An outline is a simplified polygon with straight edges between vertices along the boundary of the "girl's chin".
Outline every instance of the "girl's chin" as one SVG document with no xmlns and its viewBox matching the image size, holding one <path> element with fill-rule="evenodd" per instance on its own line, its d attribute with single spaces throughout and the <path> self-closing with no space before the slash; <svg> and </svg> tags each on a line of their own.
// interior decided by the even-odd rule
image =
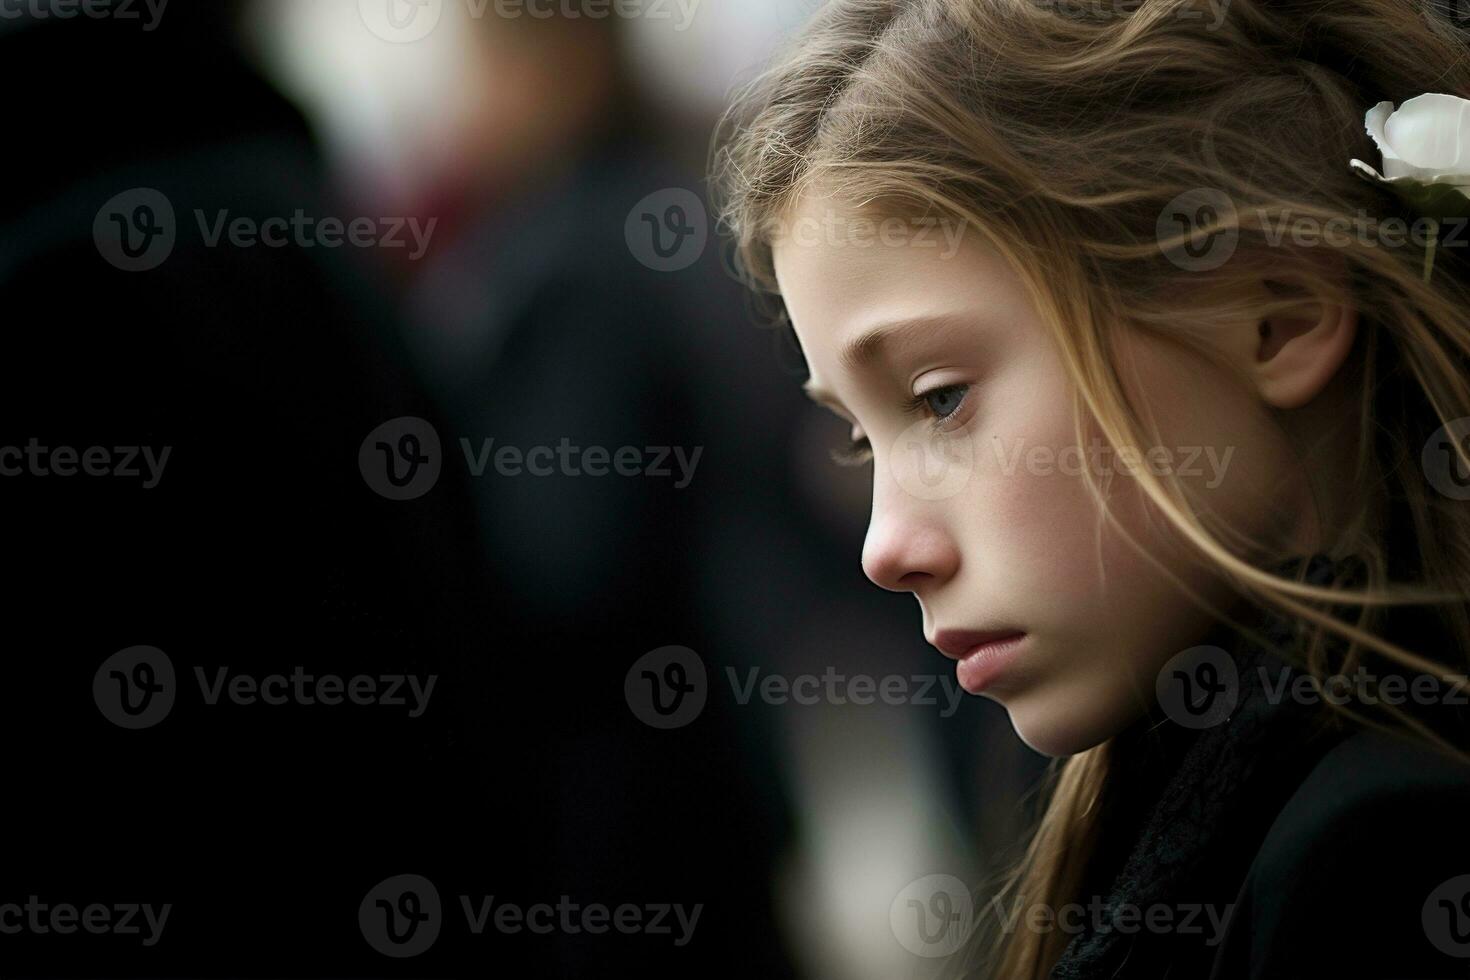
<svg viewBox="0 0 1470 980">
<path fill-rule="evenodd" d="M 1091 704 L 1079 704 L 1077 699 L 1061 696 L 1054 690 L 1050 692 L 1029 690 L 1022 694 L 995 698 L 1006 708 L 1016 733 L 1023 743 L 1036 752 L 1045 756 L 1059 758 L 1075 755 L 1097 746 L 1125 730 L 1141 712 L 1131 710 L 1109 711 L 1094 698 Z"/>
</svg>

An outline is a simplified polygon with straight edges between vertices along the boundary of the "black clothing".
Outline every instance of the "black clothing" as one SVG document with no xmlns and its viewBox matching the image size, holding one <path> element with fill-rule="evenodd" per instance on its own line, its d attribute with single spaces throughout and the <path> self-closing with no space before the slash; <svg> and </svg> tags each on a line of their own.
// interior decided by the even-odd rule
<svg viewBox="0 0 1470 980">
<path fill-rule="evenodd" d="M 1231 652 L 1239 677 L 1236 706 L 1224 723 L 1196 730 L 1153 716 L 1118 738 L 1099 844 L 1070 920 L 1077 932 L 1051 974 L 1057 980 L 1092 978 L 1193 978 L 1269 980 L 1317 976 L 1365 978 L 1465 976 L 1470 952 L 1470 916 L 1448 891 L 1425 909 L 1437 887 L 1470 871 L 1470 852 L 1462 828 L 1470 809 L 1470 768 L 1396 736 L 1334 724 L 1326 711 L 1290 694 L 1306 675 L 1223 628 L 1207 641 Z M 1306 579 L 1320 585 L 1352 572 L 1351 565 L 1316 556 L 1308 564 Z M 1290 621 L 1267 615 L 1259 626 L 1274 642 L 1290 642 Z"/>
</svg>

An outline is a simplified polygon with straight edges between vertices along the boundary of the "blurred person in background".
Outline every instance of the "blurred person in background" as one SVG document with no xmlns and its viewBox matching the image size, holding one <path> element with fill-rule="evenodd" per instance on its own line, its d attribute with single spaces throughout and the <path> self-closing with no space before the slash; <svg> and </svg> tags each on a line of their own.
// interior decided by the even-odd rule
<svg viewBox="0 0 1470 980">
<path fill-rule="evenodd" d="M 37 748 L 14 766 L 10 784 L 33 808 L 20 829 L 36 847 L 15 859 L 15 889 L 64 899 L 174 902 L 166 940 L 122 956 L 110 937 L 2 936 L 8 964 L 61 973 L 322 975 L 508 967 L 526 976 L 649 975 L 889 976 L 907 957 L 885 930 L 889 902 L 910 876 L 976 861 L 963 841 L 981 796 L 1001 825 L 1026 768 L 1010 756 L 981 772 L 974 734 L 996 716 L 937 717 L 935 707 L 738 704 L 730 676 L 910 671 L 902 602 L 872 610 L 846 550 L 861 531 L 864 490 L 832 481 L 819 420 L 790 435 L 803 365 L 788 336 L 756 328 L 715 246 L 659 255 L 703 209 L 678 192 L 700 187 L 706 114 L 651 103 L 630 72 L 629 50 L 669 71 L 708 35 L 758 37 L 747 15 L 714 5 L 657 60 L 643 26 L 616 20 L 454 19 L 465 6 L 444 4 L 442 28 L 408 44 L 369 31 L 355 3 L 170 6 L 149 30 L 127 19 L 34 17 L 0 23 L 6 78 L 53 80 L 15 108 L 29 153 L 9 159 L 12 194 L 0 212 L 0 282 L 8 323 L 5 445 L 170 447 L 155 488 L 56 477 L 1 480 L 12 550 L 28 567 L 11 598 L 32 620 L 7 698 L 9 735 Z M 691 942 L 680 948 L 651 935 L 468 935 L 447 926 L 431 951 L 396 965 L 365 943 L 355 914 L 369 888 L 402 871 L 425 874 L 455 917 L 460 893 L 516 900 L 703 904 Z M 289 672 L 296 664 L 316 673 L 438 676 L 432 708 L 413 721 L 295 704 L 272 716 L 200 700 L 195 671 Z M 231 247 L 208 239 L 194 217 L 265 220 L 294 213 L 418 220 L 426 248 Z M 471 474 L 459 440 L 497 446 L 680 448 L 695 464 L 668 477 Z M 624 700 L 624 677 L 641 654 L 674 643 L 694 649 L 708 669 L 708 706 L 677 732 L 649 728 Z M 140 643 L 168 654 L 180 688 L 171 715 L 143 732 L 113 725 L 90 696 L 104 658 Z M 385 498 L 358 459 L 380 425 L 417 418 L 439 437 L 443 466 L 434 489 L 411 502 Z M 130 272 L 117 230 L 143 232 L 164 214 L 140 189 L 158 191 L 174 212 L 167 255 L 156 268 Z M 269 77 L 307 109 L 309 125 Z"/>
<path fill-rule="evenodd" d="M 342 249 L 238 243 L 206 235 L 211 223 L 338 215 L 306 121 L 236 49 L 232 3 L 171 7 L 149 24 L 121 16 L 7 17 L 0 35 L 0 70 L 13 89 L 36 87 L 7 114 L 27 152 L 7 156 L 0 219 L 0 289 L 5 311 L 2 445 L 7 449 L 0 489 L 17 629 L 2 715 L 8 743 L 29 746 L 6 767 L 7 796 L 14 808 L 3 902 L 170 905 L 156 942 L 53 928 L 0 935 L 6 971 L 60 975 L 313 974 L 372 972 L 382 958 L 365 943 L 354 914 L 370 887 L 407 867 L 452 887 L 455 873 L 494 867 L 494 883 L 526 892 L 543 877 L 540 816 L 512 806 L 537 758 L 467 746 L 459 716 L 484 715 L 501 739 L 533 717 L 499 671 L 492 573 L 472 543 L 474 516 L 465 482 L 447 471 L 434 493 L 409 509 L 374 492 L 357 466 L 364 437 L 389 418 L 437 416 L 412 370 L 385 296 Z M 236 682 L 302 677 L 367 678 L 383 702 L 324 704 L 312 680 L 283 705 L 234 695 Z M 388 703 L 387 687 L 412 676 L 427 686 L 418 717 Z M 114 654 L 145 646 L 146 662 L 108 668 Z M 121 702 L 160 711 L 128 729 Z"/>
<path fill-rule="evenodd" d="M 544 674 L 549 657 L 559 665 L 536 689 L 557 724 L 541 783 L 531 794 L 555 813 L 553 881 L 581 882 L 608 894 L 663 894 L 706 903 L 690 950 L 611 947 L 605 936 L 562 937 L 554 955 L 574 977 L 620 964 L 647 970 L 668 962 L 718 974 L 738 951 L 741 969 L 778 977 L 792 970 L 774 919 L 771 879 L 789 819 L 766 716 L 713 695 L 697 721 L 673 733 L 653 730 L 635 717 L 621 696 L 625 675 L 641 654 L 673 643 L 690 647 L 707 663 L 711 685 L 725 686 L 720 665 L 777 651 L 790 629 L 791 595 L 805 595 L 801 569 L 822 557 L 811 536 L 786 533 L 790 466 L 755 410 L 775 412 L 792 400 L 757 368 L 775 357 L 772 338 L 749 327 L 738 289 L 709 249 L 672 274 L 641 265 L 624 235 L 630 208 L 660 189 L 698 187 L 698 172 L 670 162 L 627 74 L 617 19 L 465 19 L 450 5 L 436 32 L 410 45 L 383 45 L 364 33 L 351 10 L 282 13 L 288 49 L 273 58 L 338 138 L 340 169 L 369 198 L 436 209 L 452 231 L 413 275 L 405 339 L 452 424 L 444 443 L 463 437 L 475 447 L 603 447 L 608 453 L 668 447 L 667 476 L 588 475 L 578 463 L 547 476 L 487 476 L 475 483 L 484 552 L 507 576 L 497 637 Z M 395 91 L 372 104 L 407 103 L 384 115 L 370 142 L 350 127 L 362 94 L 349 87 L 314 88 L 311 81 L 341 77 L 315 54 L 330 37 L 343 37 L 341 62 Z M 720 364 L 728 383 L 712 390 L 704 378 Z M 694 465 L 680 473 L 674 450 Z M 369 57 L 392 71 L 366 69 Z"/>
<path fill-rule="evenodd" d="M 687 488 L 572 475 L 478 482 L 487 555 L 517 570 L 516 601 L 533 614 L 528 630 L 577 657 L 575 746 L 633 800 L 660 790 L 671 762 L 692 813 L 734 771 L 754 774 L 756 797 L 721 810 L 722 823 L 755 846 L 763 880 L 771 875 L 770 838 L 793 796 L 798 833 L 775 867 L 776 881 L 743 900 L 762 912 L 775 893 L 788 946 L 806 976 L 888 976 L 911 960 L 885 927 L 891 900 L 910 878 L 940 865 L 968 874 L 978 861 L 960 827 L 980 823 L 983 842 L 1002 840 L 1018 818 L 1014 803 L 1038 769 L 1025 752 L 988 753 L 1005 719 L 985 710 L 954 718 L 925 706 L 763 706 L 757 699 L 725 721 L 714 698 L 701 727 L 651 739 L 606 695 L 638 652 L 678 641 L 695 648 L 710 667 L 712 692 L 730 688 L 723 669 L 802 675 L 910 672 L 900 603 L 878 614 L 854 601 L 865 585 L 841 554 L 861 529 L 865 488 L 833 480 L 820 419 L 783 380 L 806 370 L 789 336 L 758 328 L 713 248 L 693 245 L 663 261 L 646 234 L 663 234 L 671 206 L 705 233 L 700 187 L 706 134 L 740 54 L 757 61 L 807 10 L 710 5 L 687 32 L 639 20 L 466 16 L 466 8 L 445 5 L 435 30 L 406 44 L 384 43 L 364 32 L 350 9 L 277 4 L 262 41 L 269 61 L 332 135 L 340 173 L 383 201 L 453 203 L 443 221 L 455 231 L 415 274 L 408 340 L 462 432 L 508 446 L 661 444 L 705 450 Z M 624 859 L 653 845 L 698 848 L 630 805 L 619 823 L 590 808 L 583 817 L 633 845 L 574 855 L 576 866 L 630 882 L 657 875 Z M 729 726 L 748 749 L 719 767 L 704 762 L 726 737 L 710 723 Z M 805 431 L 773 438 L 786 411 L 809 418 Z"/>
</svg>

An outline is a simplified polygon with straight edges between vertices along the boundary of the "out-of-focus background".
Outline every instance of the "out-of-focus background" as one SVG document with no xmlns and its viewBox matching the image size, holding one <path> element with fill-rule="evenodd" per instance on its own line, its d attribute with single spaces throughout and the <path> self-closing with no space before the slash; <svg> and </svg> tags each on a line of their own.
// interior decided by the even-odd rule
<svg viewBox="0 0 1470 980">
<path fill-rule="evenodd" d="M 9 854 L 0 884 L 0 976 L 616 976 L 874 978 L 921 975 L 940 962 L 944 881 L 974 887 L 1007 862 L 1041 763 L 1015 740 L 999 708 L 958 693 L 950 664 L 923 642 L 916 604 L 868 584 L 859 565 L 871 474 L 831 463 L 844 428 L 801 397 L 801 352 L 743 293 L 709 213 L 704 173 L 713 125 L 735 85 L 750 79 L 819 5 L 815 0 L 9 0 L 0 6 L 0 73 L 10 97 L 0 221 L 0 512 L 11 572 L 7 684 L 1 686 Z M 293 677 L 370 678 L 357 701 Z M 121 909 L 170 906 L 166 922 L 129 933 Z M 497 908 L 553 907 L 537 930 Z"/>
</svg>

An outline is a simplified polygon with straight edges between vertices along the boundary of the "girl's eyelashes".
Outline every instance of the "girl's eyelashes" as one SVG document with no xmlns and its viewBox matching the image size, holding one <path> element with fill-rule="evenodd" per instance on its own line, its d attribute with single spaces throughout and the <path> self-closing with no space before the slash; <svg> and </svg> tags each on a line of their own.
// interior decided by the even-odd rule
<svg viewBox="0 0 1470 980">
<path fill-rule="evenodd" d="M 953 421 L 964 406 L 971 388 L 970 384 L 958 383 L 935 388 L 915 396 L 909 404 L 909 410 L 911 414 L 928 413 L 937 424 Z"/>
<path fill-rule="evenodd" d="M 865 435 L 853 439 L 848 447 L 836 448 L 832 450 L 832 458 L 839 466 L 856 467 L 870 463 L 873 457 L 870 440 Z"/>
<path fill-rule="evenodd" d="M 936 427 L 953 424 L 964 408 L 972 385 L 963 382 L 940 387 L 916 396 L 907 404 L 906 409 L 909 414 L 927 414 L 931 416 Z M 832 450 L 832 458 L 838 465 L 855 467 L 865 465 L 873 460 L 872 446 L 868 436 L 855 436 L 849 446 Z"/>
</svg>

